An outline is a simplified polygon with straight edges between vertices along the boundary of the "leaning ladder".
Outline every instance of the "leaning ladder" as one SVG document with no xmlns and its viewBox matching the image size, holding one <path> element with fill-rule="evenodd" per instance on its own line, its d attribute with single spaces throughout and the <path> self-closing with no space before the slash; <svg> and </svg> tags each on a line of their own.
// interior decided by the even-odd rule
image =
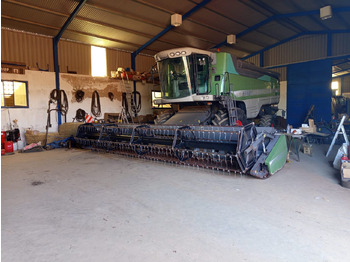
<svg viewBox="0 0 350 262">
<path fill-rule="evenodd" d="M 349 141 L 344 127 L 344 122 L 346 117 L 345 114 L 342 118 L 340 123 L 335 134 L 331 144 L 326 155 L 327 158 L 332 149 L 339 134 L 343 134 L 344 139 L 347 145 L 349 145 Z"/>
</svg>

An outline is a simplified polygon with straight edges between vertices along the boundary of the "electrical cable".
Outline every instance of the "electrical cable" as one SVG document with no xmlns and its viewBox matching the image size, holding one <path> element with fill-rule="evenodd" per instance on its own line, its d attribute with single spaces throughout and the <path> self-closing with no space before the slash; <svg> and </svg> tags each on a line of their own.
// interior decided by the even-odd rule
<svg viewBox="0 0 350 262">
<path fill-rule="evenodd" d="M 101 111 L 100 98 L 99 93 L 96 91 L 94 91 L 92 95 L 91 109 L 91 113 L 96 117 L 99 117 L 101 115 Z"/>
</svg>

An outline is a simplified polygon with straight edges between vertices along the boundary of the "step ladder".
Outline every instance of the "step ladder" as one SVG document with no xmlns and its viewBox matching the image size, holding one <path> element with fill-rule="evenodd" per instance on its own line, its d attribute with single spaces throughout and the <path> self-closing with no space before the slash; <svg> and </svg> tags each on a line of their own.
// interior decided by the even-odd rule
<svg viewBox="0 0 350 262">
<path fill-rule="evenodd" d="M 346 132 L 345 133 L 344 122 L 346 117 L 345 114 L 342 118 L 340 123 L 335 134 L 331 144 L 326 155 L 327 158 L 332 149 L 339 134 L 342 134 L 347 145 L 349 145 L 349 141 Z"/>
<path fill-rule="evenodd" d="M 128 115 L 126 112 L 125 108 L 123 107 L 121 112 L 118 117 L 118 123 L 125 123 L 129 124 Z"/>
</svg>

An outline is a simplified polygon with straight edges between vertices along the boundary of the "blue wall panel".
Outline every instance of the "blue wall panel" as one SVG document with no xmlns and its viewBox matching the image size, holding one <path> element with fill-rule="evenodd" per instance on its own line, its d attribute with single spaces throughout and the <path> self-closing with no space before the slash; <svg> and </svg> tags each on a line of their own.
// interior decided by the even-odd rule
<svg viewBox="0 0 350 262">
<path fill-rule="evenodd" d="M 332 93 L 331 89 L 332 71 L 332 66 L 331 61 L 315 61 L 311 62 L 289 65 L 287 69 L 287 122 L 295 127 L 300 127 L 311 105 L 315 105 L 314 116 L 315 122 L 324 121 L 331 121 L 331 99 Z"/>
</svg>

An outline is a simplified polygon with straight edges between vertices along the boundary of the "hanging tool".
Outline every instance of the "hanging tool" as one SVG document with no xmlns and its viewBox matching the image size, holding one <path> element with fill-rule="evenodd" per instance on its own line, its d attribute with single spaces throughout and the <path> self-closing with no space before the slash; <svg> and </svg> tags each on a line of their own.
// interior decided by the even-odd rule
<svg viewBox="0 0 350 262">
<path fill-rule="evenodd" d="M 61 90 L 53 89 L 50 94 L 50 98 L 48 102 L 48 106 L 47 113 L 48 114 L 47 118 L 46 133 L 44 143 L 44 147 L 46 147 L 48 135 L 48 128 L 52 126 L 51 121 L 51 111 L 56 111 L 61 113 L 65 118 L 65 123 L 66 121 L 66 117 L 68 110 L 68 99 L 66 94 L 64 90 Z M 51 109 L 51 105 L 55 105 L 55 107 Z"/>
<path fill-rule="evenodd" d="M 307 122 L 309 118 L 311 119 L 315 118 L 313 116 L 314 111 L 314 107 L 316 106 L 312 105 L 311 106 L 305 118 L 303 123 L 307 123 Z"/>
<path fill-rule="evenodd" d="M 100 97 L 98 92 L 96 91 L 94 91 L 92 95 L 91 109 L 91 113 L 96 117 L 99 117 L 101 114 L 101 110 Z"/>
</svg>

